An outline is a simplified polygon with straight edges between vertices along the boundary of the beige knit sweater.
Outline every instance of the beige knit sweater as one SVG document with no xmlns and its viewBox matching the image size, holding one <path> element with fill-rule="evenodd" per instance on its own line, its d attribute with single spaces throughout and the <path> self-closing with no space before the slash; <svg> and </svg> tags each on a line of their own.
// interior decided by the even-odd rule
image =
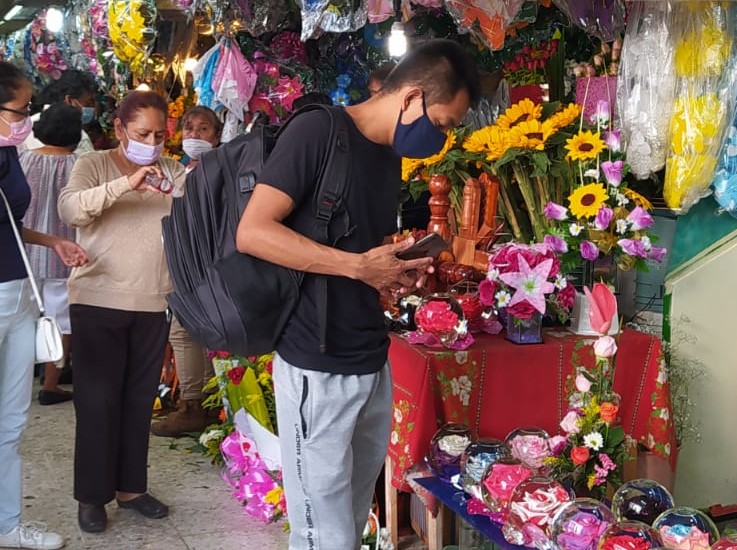
<svg viewBox="0 0 737 550">
<path fill-rule="evenodd" d="M 161 219 L 171 211 L 171 196 L 146 191 L 142 192 L 131 190 L 126 176 L 121 173 L 114 162 L 110 151 L 90 153 L 81 157 L 74 166 L 67 185 L 60 193 L 58 207 L 61 219 L 66 223 L 77 228 L 77 241 L 85 250 L 91 259 L 89 264 L 72 270 L 68 283 L 70 304 L 81 304 L 128 311 L 161 312 L 167 308 L 165 296 L 172 290 L 162 243 Z M 184 167 L 175 160 L 162 157 L 157 163 L 178 189 L 183 189 L 185 176 Z"/>
</svg>

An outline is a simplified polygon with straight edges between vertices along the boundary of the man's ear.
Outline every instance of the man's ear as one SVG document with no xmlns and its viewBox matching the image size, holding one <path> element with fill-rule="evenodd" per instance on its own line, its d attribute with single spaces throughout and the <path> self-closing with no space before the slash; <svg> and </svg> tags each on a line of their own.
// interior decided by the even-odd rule
<svg viewBox="0 0 737 550">
<path fill-rule="evenodd" d="M 402 111 L 406 111 L 411 103 L 416 99 L 422 97 L 423 93 L 420 87 L 413 86 L 406 89 L 404 97 L 402 101 Z"/>
</svg>

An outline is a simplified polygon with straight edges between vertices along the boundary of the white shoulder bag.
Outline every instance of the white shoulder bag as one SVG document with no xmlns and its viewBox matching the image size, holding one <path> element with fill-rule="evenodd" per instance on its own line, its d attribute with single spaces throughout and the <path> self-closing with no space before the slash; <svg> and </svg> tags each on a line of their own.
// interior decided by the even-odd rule
<svg viewBox="0 0 737 550">
<path fill-rule="evenodd" d="M 61 331 L 55 319 L 45 315 L 44 305 L 38 289 L 38 285 L 32 272 L 26 251 L 19 231 L 14 219 L 10 205 L 2 189 L 0 189 L 0 195 L 2 195 L 17 242 L 40 313 L 40 316 L 36 323 L 35 344 L 35 363 L 59 362 L 63 356 L 63 351 Z"/>
</svg>

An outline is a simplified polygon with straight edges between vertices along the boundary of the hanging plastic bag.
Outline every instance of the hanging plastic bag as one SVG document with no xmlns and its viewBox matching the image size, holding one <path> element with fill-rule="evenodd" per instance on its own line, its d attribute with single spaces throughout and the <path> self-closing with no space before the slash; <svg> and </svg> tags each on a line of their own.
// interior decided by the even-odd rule
<svg viewBox="0 0 737 550">
<path fill-rule="evenodd" d="M 625 7 L 622 0 L 553 0 L 554 4 L 564 13 L 568 16 L 572 23 L 580 27 L 588 34 L 599 38 L 604 42 L 610 42 L 619 37 L 625 28 Z"/>
<path fill-rule="evenodd" d="M 499 50 L 503 48 L 507 29 L 514 20 L 522 7 L 524 0 L 446 0 L 446 8 L 461 29 L 469 32 L 484 44 L 493 50 Z"/>
<path fill-rule="evenodd" d="M 217 101 L 231 111 L 240 121 L 244 121 L 244 116 L 255 88 L 257 77 L 256 72 L 240 51 L 238 47 L 233 45 L 229 39 L 223 39 L 220 58 L 217 65 L 212 85 Z"/>
<path fill-rule="evenodd" d="M 109 33 L 115 55 L 120 61 L 129 65 L 132 74 L 139 75 L 143 73 L 148 57 L 149 51 L 156 37 L 155 25 L 157 13 L 155 3 L 151 0 L 111 0 L 108 7 Z"/>
<path fill-rule="evenodd" d="M 233 0 L 233 4 L 241 13 L 245 30 L 254 37 L 260 36 L 266 33 L 275 32 L 284 28 L 289 23 L 289 6 L 287 0 L 270 0 L 267 2 L 263 0 Z"/>
<path fill-rule="evenodd" d="M 684 213 L 699 200 L 710 193 L 709 186 L 712 181 L 722 140 L 728 125 L 727 116 L 731 113 L 735 95 L 733 62 L 734 32 L 734 9 L 730 3 L 707 2 L 674 3 L 673 37 L 676 77 L 674 110 L 670 125 L 670 149 L 666 164 L 664 196 L 668 208 Z"/>
<path fill-rule="evenodd" d="M 627 152 L 627 160 L 635 177 L 639 179 L 645 179 L 664 168 L 669 145 L 669 125 L 674 106 L 675 75 L 673 61 L 674 46 L 669 25 L 672 10 L 669 2 L 638 1 L 632 4 L 620 62 L 617 94 L 620 123 Z"/>
<path fill-rule="evenodd" d="M 302 41 L 318 37 L 322 32 L 345 33 L 357 31 L 366 24 L 368 15 L 368 0 L 297 0 L 301 10 L 302 24 L 302 30 L 301 37 Z"/>
<path fill-rule="evenodd" d="M 720 206 L 719 211 L 728 213 L 737 219 L 737 113 L 731 125 L 729 128 L 719 156 L 720 162 L 714 177 L 712 184 L 715 199 Z"/>
<path fill-rule="evenodd" d="M 214 110 L 216 107 L 216 99 L 212 84 L 220 55 L 221 45 L 217 44 L 203 54 L 192 72 L 193 76 L 193 85 L 198 97 L 198 105 L 202 105 Z"/>
</svg>

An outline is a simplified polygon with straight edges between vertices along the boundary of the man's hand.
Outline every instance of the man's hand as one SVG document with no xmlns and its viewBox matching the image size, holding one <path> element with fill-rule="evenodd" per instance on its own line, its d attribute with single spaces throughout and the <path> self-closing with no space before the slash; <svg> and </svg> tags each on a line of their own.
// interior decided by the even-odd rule
<svg viewBox="0 0 737 550">
<path fill-rule="evenodd" d="M 390 295 L 394 298 L 398 298 L 424 285 L 427 274 L 432 272 L 432 258 L 422 258 L 413 260 L 403 261 L 397 258 L 396 254 L 408 248 L 415 242 L 413 238 L 394 244 L 384 245 L 370 250 L 363 254 L 357 278 L 385 295 Z"/>
</svg>

